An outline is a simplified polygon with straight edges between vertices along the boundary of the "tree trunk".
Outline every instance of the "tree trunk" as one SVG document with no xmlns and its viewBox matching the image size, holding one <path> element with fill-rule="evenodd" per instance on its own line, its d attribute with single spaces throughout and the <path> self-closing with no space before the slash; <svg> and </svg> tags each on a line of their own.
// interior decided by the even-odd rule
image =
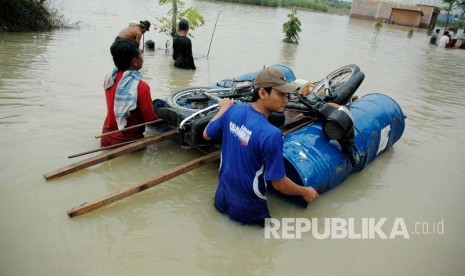
<svg viewBox="0 0 465 276">
<path fill-rule="evenodd" d="M 177 0 L 173 0 L 172 13 L 171 23 L 172 25 L 171 36 L 174 37 L 176 33 L 176 28 L 177 10 Z"/>
<path fill-rule="evenodd" d="M 449 20 L 449 14 L 451 10 L 454 3 L 455 2 L 450 2 L 449 5 L 448 10 L 447 8 L 446 14 L 445 27 L 444 31 L 446 31 L 448 26 Z"/>
</svg>

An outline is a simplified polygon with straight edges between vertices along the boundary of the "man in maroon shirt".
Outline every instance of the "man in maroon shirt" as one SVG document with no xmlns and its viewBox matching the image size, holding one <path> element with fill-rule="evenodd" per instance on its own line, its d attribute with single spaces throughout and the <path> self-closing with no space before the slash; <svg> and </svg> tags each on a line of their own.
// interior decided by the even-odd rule
<svg viewBox="0 0 465 276">
<path fill-rule="evenodd" d="M 154 110 L 149 85 L 142 80 L 142 74 L 137 71 L 143 67 L 143 56 L 136 42 L 128 39 L 121 39 L 114 42 L 110 48 L 114 63 L 116 67 L 106 78 L 104 84 L 107 107 L 107 115 L 103 127 L 102 133 L 105 133 L 147 122 L 155 120 L 157 116 Z M 121 132 L 101 138 L 101 146 L 103 147 L 121 143 L 142 138 L 145 130 L 145 125 L 141 127 Z"/>
</svg>

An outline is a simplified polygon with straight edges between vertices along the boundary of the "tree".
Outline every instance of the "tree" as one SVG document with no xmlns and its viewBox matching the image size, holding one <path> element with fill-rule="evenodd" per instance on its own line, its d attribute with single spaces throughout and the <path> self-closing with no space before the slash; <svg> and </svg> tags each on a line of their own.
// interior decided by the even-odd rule
<svg viewBox="0 0 465 276">
<path fill-rule="evenodd" d="M 443 2 L 444 3 L 448 5 L 446 7 L 442 7 L 442 9 L 446 11 L 445 29 L 446 31 L 448 26 L 449 20 L 449 15 L 452 9 L 456 8 L 458 9 L 462 9 L 462 11 L 465 11 L 465 0 L 442 0 Z"/>
<path fill-rule="evenodd" d="M 291 13 L 286 16 L 290 19 L 288 21 L 283 24 L 283 31 L 285 34 L 285 38 L 282 40 L 286 43 L 290 43 L 297 44 L 299 43 L 299 37 L 298 33 L 301 32 L 301 23 L 296 14 L 297 14 L 296 10 L 294 8 Z"/>
<path fill-rule="evenodd" d="M 463 19 L 465 14 L 465 0 L 461 0 L 458 5 L 461 10 L 461 13 L 459 17 L 461 19 Z"/>
<path fill-rule="evenodd" d="M 204 24 L 204 18 L 196 8 L 190 7 L 184 10 L 185 3 L 180 0 L 159 0 L 159 4 L 162 5 L 171 4 L 172 8 L 169 10 L 167 14 L 170 18 L 164 17 L 157 19 L 160 24 L 159 31 L 174 36 L 176 33 L 176 29 L 177 23 L 179 19 L 184 18 L 188 20 L 190 29 L 194 29 Z"/>
<path fill-rule="evenodd" d="M 383 24 L 379 21 L 378 21 L 374 24 L 375 30 L 375 38 L 376 40 L 377 36 L 380 32 L 380 31 L 383 26 Z"/>
<path fill-rule="evenodd" d="M 410 28 L 408 34 L 407 33 L 408 38 L 411 38 L 412 37 L 414 33 L 414 29 L 412 28 Z"/>
<path fill-rule="evenodd" d="M 60 11 L 52 6 L 52 4 L 45 0 L 0 0 L 0 31 L 48 31 L 60 28 L 71 28 L 73 25 L 67 23 Z"/>
</svg>

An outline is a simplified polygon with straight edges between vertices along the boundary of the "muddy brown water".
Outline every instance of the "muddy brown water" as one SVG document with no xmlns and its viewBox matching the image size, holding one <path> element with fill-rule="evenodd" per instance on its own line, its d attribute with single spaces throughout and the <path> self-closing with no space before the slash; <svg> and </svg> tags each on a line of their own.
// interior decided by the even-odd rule
<svg viewBox="0 0 465 276">
<path fill-rule="evenodd" d="M 269 206 L 274 217 L 306 218 L 379 219 L 386 217 L 390 226 L 396 218 L 403 218 L 411 238 L 358 240 L 344 239 L 315 239 L 310 232 L 303 233 L 301 239 L 265 239 L 263 229 L 238 225 L 215 211 L 213 201 L 217 180 L 218 163 L 213 163 L 171 180 L 166 183 L 80 217 L 68 219 L 66 210 L 157 175 L 201 155 L 193 149 L 182 149 L 173 141 L 166 141 L 146 149 L 49 182 L 43 179 L 42 174 L 77 160 L 67 160 L 68 155 L 97 147 L 99 142 L 92 137 L 100 132 L 105 114 L 105 101 L 102 87 L 104 76 L 113 67 L 108 47 L 116 34 L 132 19 L 154 21 L 155 16 L 163 16 L 168 9 L 148 0 L 134 1 L 65 1 L 59 2 L 70 21 L 82 21 L 80 29 L 62 30 L 46 33 L 0 33 L 0 138 L 1 144 L 0 219 L 0 275 L 310 275 L 465 275 L 464 196 L 465 51 L 442 49 L 429 45 L 425 30 L 416 30 L 411 39 L 407 37 L 409 28 L 384 25 L 375 39 L 374 22 L 350 19 L 346 16 L 298 11 L 302 26 L 300 45 L 282 44 L 282 25 L 287 19 L 288 9 L 258 7 L 206 1 L 190 1 L 186 3 L 201 9 L 207 24 L 194 31 L 192 41 L 197 68 L 196 72 L 174 69 L 171 57 L 162 49 L 169 38 L 155 31 L 146 34 L 145 39 L 155 40 L 158 50 L 145 52 L 144 78 L 150 84 L 153 98 L 166 97 L 169 93 L 188 86 L 202 86 L 277 63 L 289 65 L 299 79 L 317 80 L 343 64 L 358 64 L 367 76 L 356 94 L 383 93 L 395 99 L 408 117 L 403 137 L 392 148 L 359 173 L 351 176 L 339 187 L 323 195 L 305 210 L 274 195 L 268 195 Z M 208 60 L 206 56 L 219 10 L 220 14 Z"/>
</svg>

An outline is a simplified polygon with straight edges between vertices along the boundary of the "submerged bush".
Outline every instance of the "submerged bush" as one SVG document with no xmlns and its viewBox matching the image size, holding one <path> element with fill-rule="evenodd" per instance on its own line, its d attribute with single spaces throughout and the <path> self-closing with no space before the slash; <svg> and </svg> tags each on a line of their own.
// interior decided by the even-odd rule
<svg viewBox="0 0 465 276">
<path fill-rule="evenodd" d="M 383 24 L 379 21 L 378 21 L 374 24 L 375 32 L 375 39 L 376 39 L 378 34 L 379 34 L 381 29 L 383 26 Z"/>
<path fill-rule="evenodd" d="M 285 34 L 284 42 L 289 43 L 298 44 L 299 42 L 299 37 L 298 33 L 301 32 L 301 23 L 297 16 L 297 13 L 295 9 L 293 9 L 290 14 L 287 15 L 289 19 L 288 21 L 283 24 L 283 31 Z"/>
<path fill-rule="evenodd" d="M 0 31 L 48 31 L 54 29 L 65 27 L 69 27 L 65 22 L 62 15 L 45 0 L 0 0 Z"/>
<path fill-rule="evenodd" d="M 414 33 L 414 29 L 412 28 L 410 28 L 408 34 L 407 33 L 408 38 L 411 38 L 412 37 Z"/>
</svg>

